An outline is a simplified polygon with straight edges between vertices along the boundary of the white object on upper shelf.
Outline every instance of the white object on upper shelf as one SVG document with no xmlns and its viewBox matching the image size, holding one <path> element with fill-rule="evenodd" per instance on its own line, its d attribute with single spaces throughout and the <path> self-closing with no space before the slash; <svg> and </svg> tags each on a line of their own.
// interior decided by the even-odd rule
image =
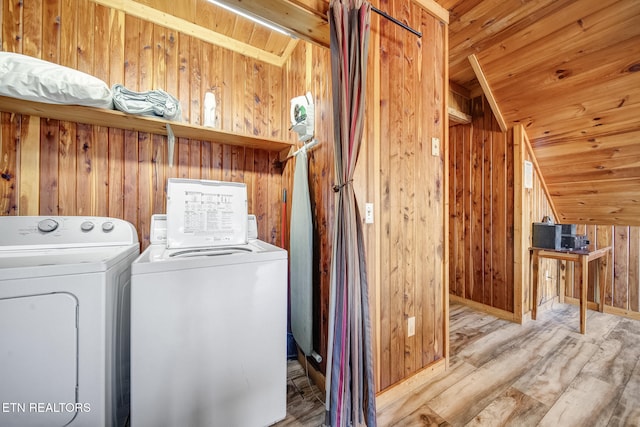
<svg viewBox="0 0 640 427">
<path fill-rule="evenodd" d="M 11 97 L 45 103 L 78 105 L 112 109 L 113 105 L 111 89 L 105 82 L 93 76 L 74 69 L 26 55 L 8 52 L 0 52 L 0 94 Z"/>
<path fill-rule="evenodd" d="M 311 92 L 307 92 L 306 95 L 296 97 L 291 100 L 291 107 L 290 114 L 291 126 L 290 130 L 295 131 L 299 136 L 299 141 L 305 142 L 314 137 L 314 128 L 315 110 L 313 102 L 313 98 Z"/>
<path fill-rule="evenodd" d="M 216 127 L 216 111 L 217 105 L 216 101 L 215 94 L 211 92 L 206 92 L 204 99 L 204 115 L 203 126 L 208 127 Z"/>
</svg>

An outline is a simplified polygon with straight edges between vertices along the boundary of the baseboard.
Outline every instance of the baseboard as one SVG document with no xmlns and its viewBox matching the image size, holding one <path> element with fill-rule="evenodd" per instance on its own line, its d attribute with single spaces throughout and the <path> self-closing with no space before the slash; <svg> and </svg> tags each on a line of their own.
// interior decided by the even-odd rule
<svg viewBox="0 0 640 427">
<path fill-rule="evenodd" d="M 458 303 L 469 307 L 475 309 L 473 310 L 481 311 L 499 318 L 517 323 L 522 323 L 523 319 L 522 316 L 519 316 L 514 313 L 503 310 L 470 300 L 454 295 L 449 294 L 449 298 L 450 302 Z"/>
<path fill-rule="evenodd" d="M 636 320 L 640 320 L 640 312 L 637 312 L 605 305 L 604 308 L 604 313 L 611 314 L 632 319 Z M 576 298 L 565 296 L 565 303 L 567 303 L 575 305 L 579 305 L 580 301 Z M 588 300 L 587 307 L 590 310 L 598 311 L 599 307 L 597 303 Z"/>
<path fill-rule="evenodd" d="M 402 396 L 410 393 L 417 388 L 427 384 L 431 379 L 445 371 L 447 367 L 447 363 L 446 359 L 442 359 L 417 372 L 413 375 L 383 390 L 376 395 L 376 409 L 379 410 L 398 400 Z"/>
</svg>

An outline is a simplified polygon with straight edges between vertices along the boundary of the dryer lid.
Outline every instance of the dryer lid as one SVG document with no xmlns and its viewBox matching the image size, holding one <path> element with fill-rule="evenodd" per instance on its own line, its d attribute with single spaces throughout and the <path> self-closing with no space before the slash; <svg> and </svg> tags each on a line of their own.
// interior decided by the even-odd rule
<svg viewBox="0 0 640 427">
<path fill-rule="evenodd" d="M 26 250 L 0 251 L 0 281 L 4 280 L 43 277 L 65 276 L 75 274 L 82 274 L 103 273 L 129 258 L 139 253 L 139 247 L 137 243 L 132 245 L 85 248 L 54 248 Z"/>
</svg>

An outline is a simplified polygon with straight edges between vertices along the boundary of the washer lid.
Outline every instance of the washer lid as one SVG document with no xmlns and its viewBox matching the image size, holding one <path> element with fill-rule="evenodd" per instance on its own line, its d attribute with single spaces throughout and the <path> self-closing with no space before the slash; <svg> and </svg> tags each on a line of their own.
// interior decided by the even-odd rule
<svg viewBox="0 0 640 427">
<path fill-rule="evenodd" d="M 198 248 L 167 248 L 161 244 L 151 245 L 132 263 L 132 274 L 156 272 L 194 268 L 202 268 L 234 264 L 259 262 L 282 259 L 287 260 L 287 251 L 259 240 L 250 240 L 248 244 L 216 247 Z"/>
</svg>

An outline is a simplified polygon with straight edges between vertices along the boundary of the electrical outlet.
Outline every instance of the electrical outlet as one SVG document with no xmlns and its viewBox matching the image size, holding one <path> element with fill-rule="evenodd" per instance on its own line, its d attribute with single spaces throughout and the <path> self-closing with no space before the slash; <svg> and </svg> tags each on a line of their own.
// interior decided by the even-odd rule
<svg viewBox="0 0 640 427">
<path fill-rule="evenodd" d="M 440 139 L 436 137 L 432 137 L 432 155 L 435 156 L 439 156 L 440 154 Z"/>
<path fill-rule="evenodd" d="M 409 317 L 408 320 L 408 337 L 414 336 L 415 334 L 415 317 Z"/>
<path fill-rule="evenodd" d="M 374 223 L 374 207 L 373 203 L 365 203 L 365 223 L 370 224 Z"/>
</svg>

